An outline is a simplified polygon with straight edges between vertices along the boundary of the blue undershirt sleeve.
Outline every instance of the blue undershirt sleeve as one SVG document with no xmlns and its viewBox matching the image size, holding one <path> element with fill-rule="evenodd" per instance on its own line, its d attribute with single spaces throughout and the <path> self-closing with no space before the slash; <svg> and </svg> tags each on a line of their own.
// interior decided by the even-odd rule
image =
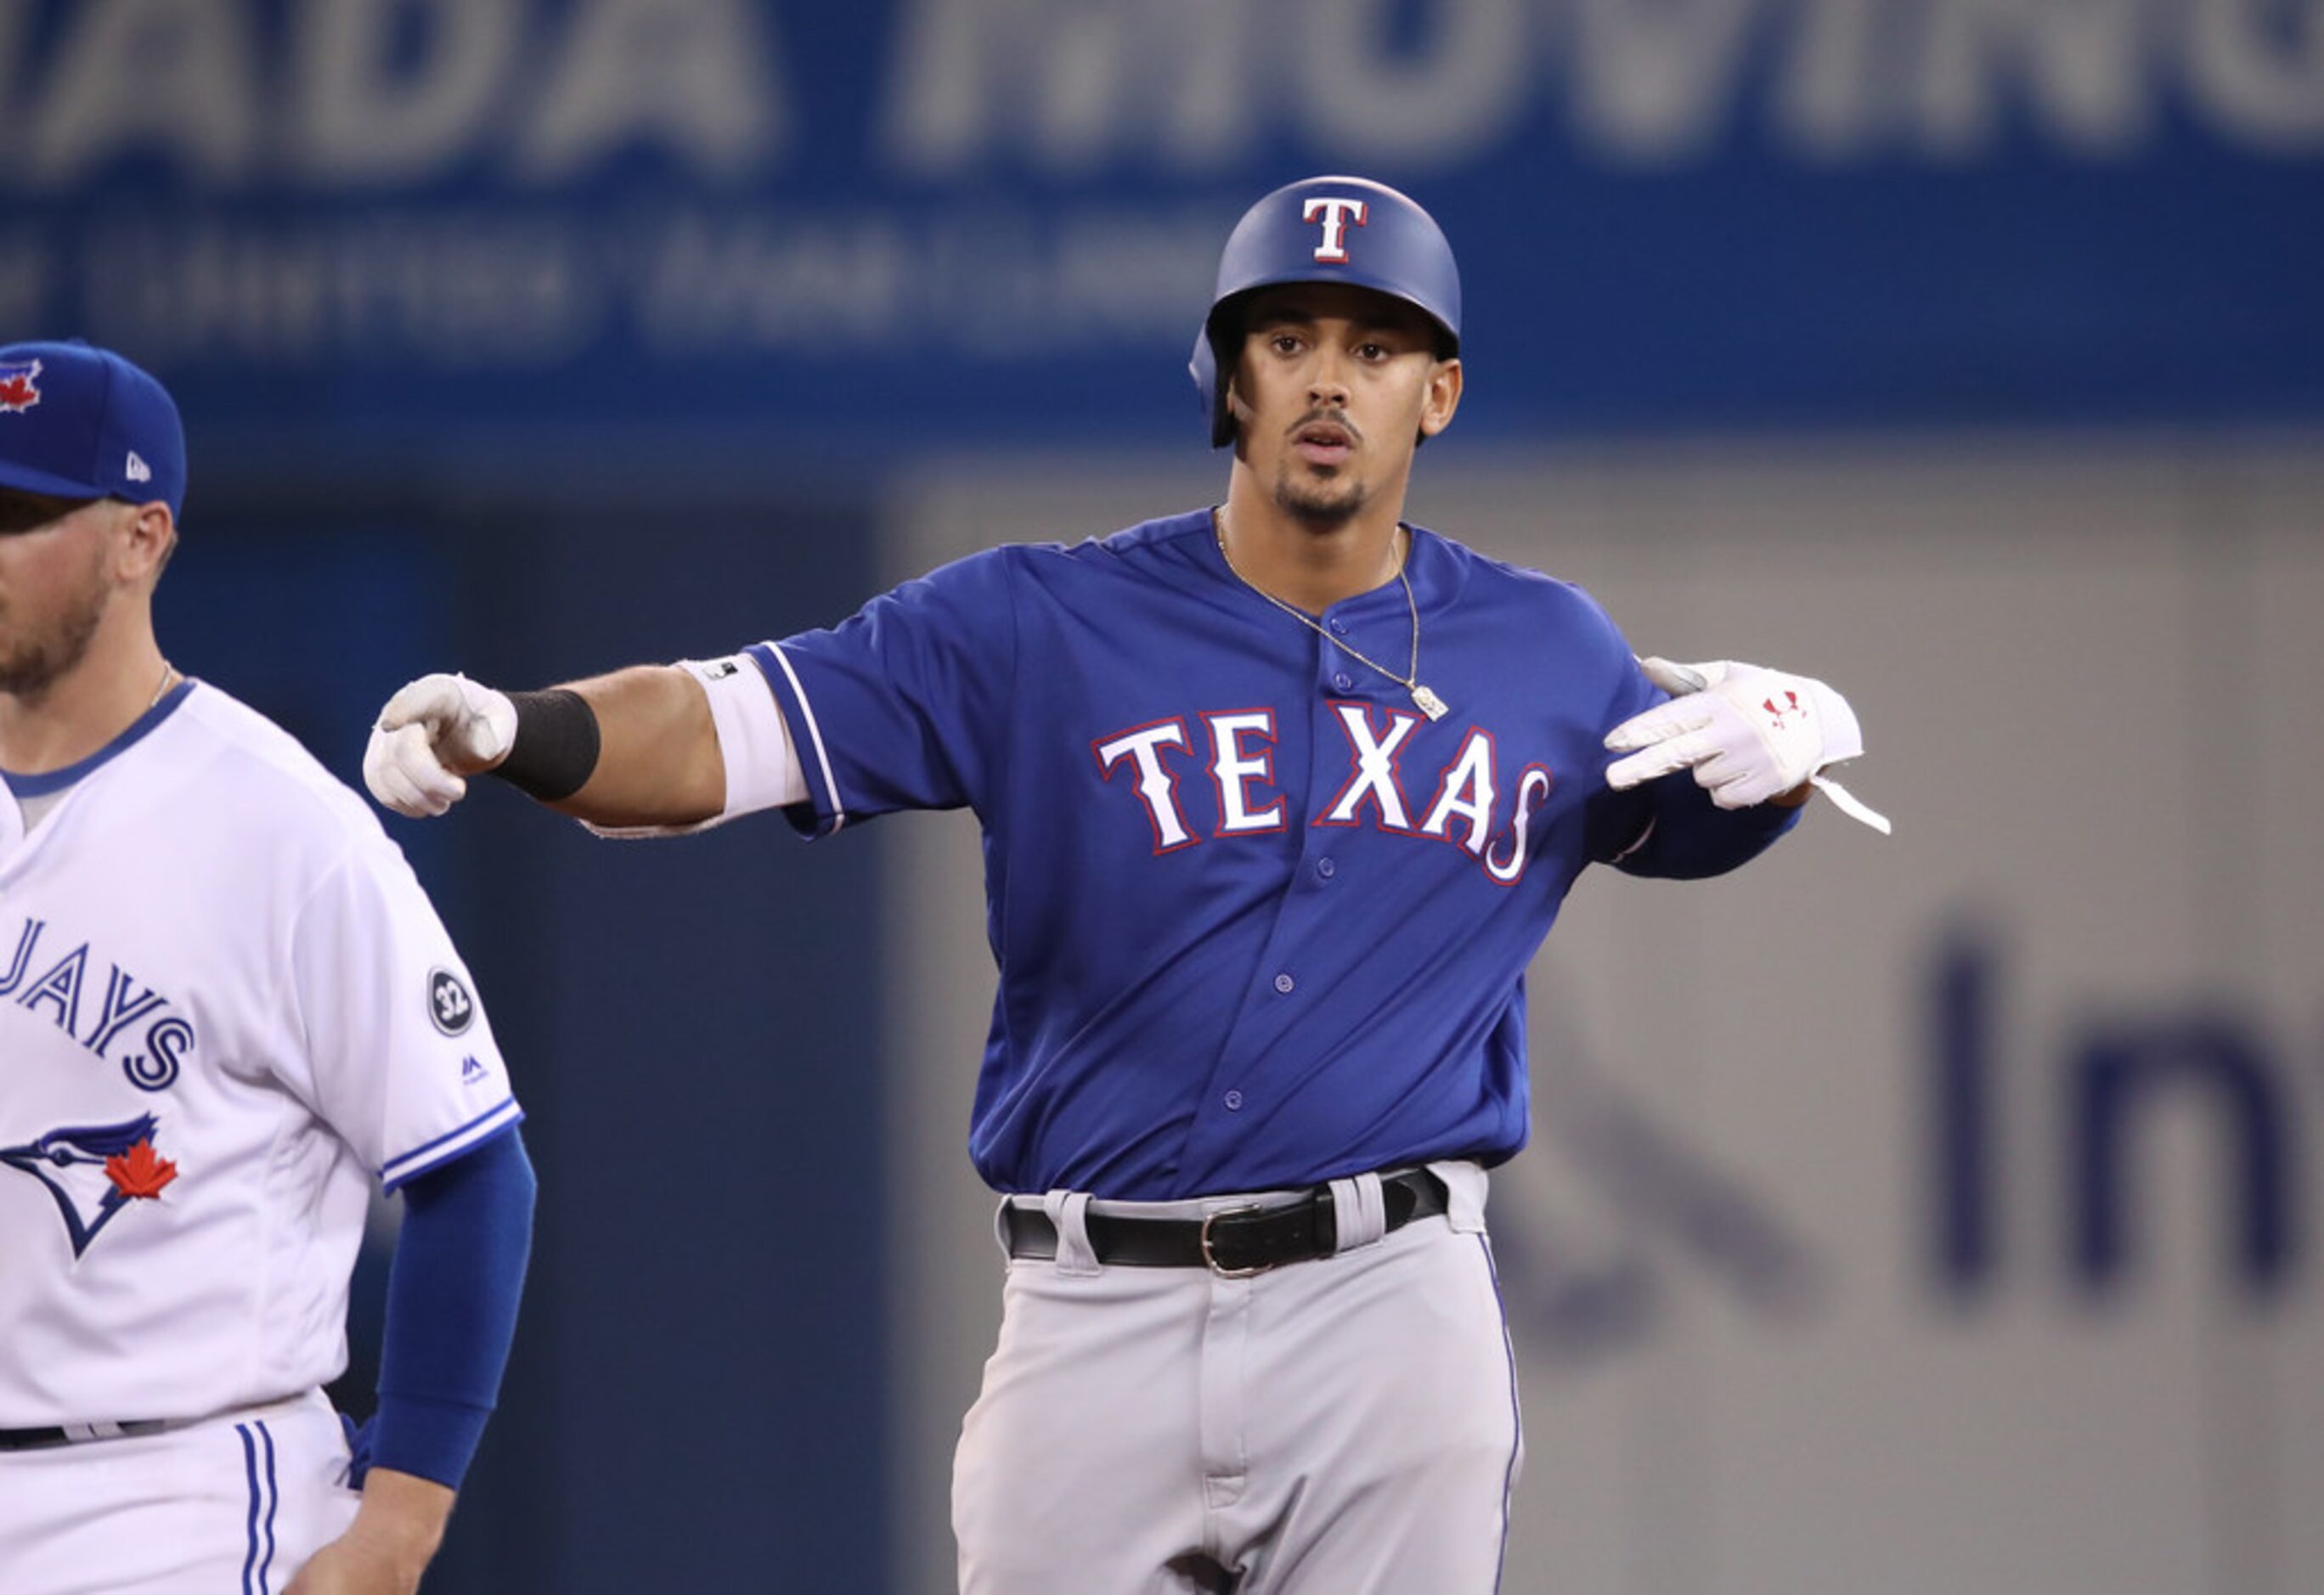
<svg viewBox="0 0 2324 1595">
<path fill-rule="evenodd" d="M 512 1124 L 506 1131 L 401 1186 L 407 1210 L 389 1275 L 376 1417 L 370 1427 L 369 1462 L 458 1489 L 497 1398 L 513 1333 L 530 1249 L 537 1183 L 520 1133 Z"/>
<path fill-rule="evenodd" d="M 1733 810 L 1720 808 L 1687 770 L 1656 778 L 1637 789 L 1650 821 L 1640 842 L 1616 861 L 1616 867 L 1633 875 L 1684 880 L 1707 878 L 1731 871 L 1758 855 L 1798 824 L 1805 806 L 1785 807 L 1769 802 Z"/>
</svg>

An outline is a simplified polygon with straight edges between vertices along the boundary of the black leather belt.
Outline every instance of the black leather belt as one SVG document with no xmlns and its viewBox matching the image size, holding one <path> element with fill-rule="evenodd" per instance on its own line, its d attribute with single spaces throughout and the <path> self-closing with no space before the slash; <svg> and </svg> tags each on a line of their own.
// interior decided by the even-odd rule
<svg viewBox="0 0 2324 1595">
<path fill-rule="evenodd" d="M 1207 1268 L 1222 1277 L 1244 1277 L 1287 1264 L 1330 1256 L 1337 1249 L 1338 1232 L 1334 1197 L 1328 1185 L 1281 1206 L 1231 1208 L 1201 1219 L 1147 1219 L 1087 1212 L 1084 1224 L 1098 1261 L 1108 1266 Z M 1392 1233 L 1414 1219 L 1446 1212 L 1449 1196 L 1443 1181 L 1424 1168 L 1383 1177 L 1386 1231 Z M 1001 1221 L 1009 1254 L 1016 1258 L 1047 1259 L 1057 1255 L 1057 1230 L 1045 1212 L 1010 1203 L 1003 1206 Z"/>
<path fill-rule="evenodd" d="M 102 1425 L 103 1433 L 94 1432 L 95 1426 L 82 1426 L 79 1433 L 61 1427 L 42 1427 L 0 1429 L 0 1452 L 35 1450 L 108 1438 L 133 1437 L 160 1433 L 171 1426 L 165 1420 L 127 1421 Z"/>
</svg>

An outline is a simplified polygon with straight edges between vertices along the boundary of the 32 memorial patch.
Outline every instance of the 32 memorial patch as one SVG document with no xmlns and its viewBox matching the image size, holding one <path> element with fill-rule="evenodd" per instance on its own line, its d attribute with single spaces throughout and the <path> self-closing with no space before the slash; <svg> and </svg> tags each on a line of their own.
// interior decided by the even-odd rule
<svg viewBox="0 0 2324 1595">
<path fill-rule="evenodd" d="M 445 1036 L 457 1036 L 466 1031 L 472 1024 L 475 1014 L 475 1004 L 464 982 L 451 972 L 438 968 L 430 972 L 429 996 L 429 1010 L 431 1022 Z"/>
</svg>

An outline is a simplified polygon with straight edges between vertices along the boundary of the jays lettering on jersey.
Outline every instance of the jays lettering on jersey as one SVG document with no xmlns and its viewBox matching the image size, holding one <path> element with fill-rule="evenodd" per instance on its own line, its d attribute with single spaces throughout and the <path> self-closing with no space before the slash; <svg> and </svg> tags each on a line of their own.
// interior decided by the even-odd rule
<svg viewBox="0 0 2324 1595">
<path fill-rule="evenodd" d="M 90 761 L 48 776 L 8 776 L 0 807 L 0 1427 L 193 1416 L 282 1397 L 326 1382 L 344 1368 L 347 1283 L 374 1177 L 396 1184 L 473 1148 L 520 1119 L 493 1038 L 460 960 L 409 867 L 366 807 L 272 724 L 213 687 L 184 683 Z M 27 831 L 21 805 L 51 799 Z"/>
<path fill-rule="evenodd" d="M 750 649 L 787 718 L 813 798 L 792 819 L 818 834 L 892 810 L 972 806 L 984 825 L 990 936 L 1001 978 L 971 1133 L 975 1166 L 1000 1190 L 1076 1189 L 1140 1200 L 1276 1187 L 1439 1157 L 1506 1157 L 1526 1134 L 1523 973 L 1576 874 L 1594 858 L 1648 875 L 1713 874 L 1752 857 L 1794 821 L 1794 809 L 1717 810 L 1684 773 L 1624 795 L 1604 786 L 1606 729 L 1661 700 L 1605 614 L 1580 590 L 1415 529 L 1407 569 L 1420 613 L 1419 678 L 1451 706 L 1432 722 L 1406 691 L 1269 604 L 1229 571 L 1205 512 L 1157 521 L 1075 547 L 1009 545 L 973 556 L 875 600 L 843 625 Z M 1370 659 L 1402 667 L 1412 646 L 1404 588 L 1393 583 L 1334 606 L 1321 622 Z"/>
</svg>

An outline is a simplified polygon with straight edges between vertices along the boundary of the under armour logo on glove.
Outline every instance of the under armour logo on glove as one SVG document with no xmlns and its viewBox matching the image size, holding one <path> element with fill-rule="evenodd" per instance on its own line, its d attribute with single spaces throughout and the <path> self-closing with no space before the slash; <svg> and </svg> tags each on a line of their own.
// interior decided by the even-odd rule
<svg viewBox="0 0 2324 1595">
<path fill-rule="evenodd" d="M 1608 767 L 1609 786 L 1622 790 L 1686 767 L 1720 807 L 1752 807 L 1811 781 L 1851 816 L 1886 834 L 1891 824 L 1821 773 L 1826 767 L 1863 753 L 1861 731 L 1846 698 L 1821 682 L 1729 660 L 1685 665 L 1651 657 L 1640 662 L 1647 679 L 1674 695 L 1671 701 L 1624 722 L 1605 736 L 1606 748 L 1627 755 Z"/>
</svg>

